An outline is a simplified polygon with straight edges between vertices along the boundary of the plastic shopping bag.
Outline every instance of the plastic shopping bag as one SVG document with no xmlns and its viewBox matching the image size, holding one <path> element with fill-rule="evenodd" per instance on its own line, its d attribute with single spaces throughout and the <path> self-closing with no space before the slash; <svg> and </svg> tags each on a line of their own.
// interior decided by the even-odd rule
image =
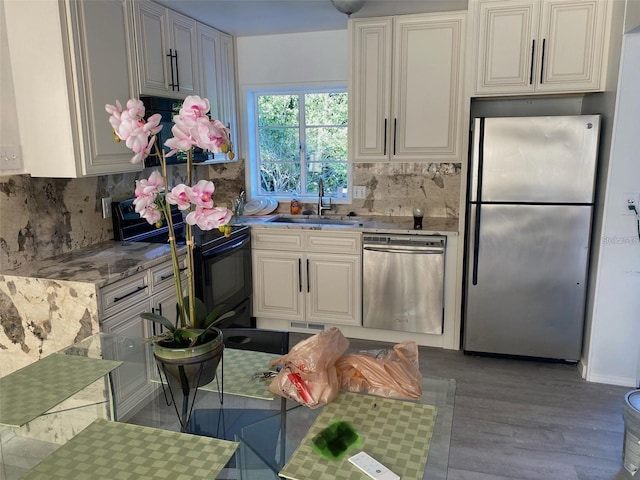
<svg viewBox="0 0 640 480">
<path fill-rule="evenodd" d="M 357 354 L 345 355 L 338 359 L 336 366 L 341 383 L 341 389 L 355 392 L 364 392 L 379 396 L 398 399 L 419 399 L 422 395 L 422 376 L 418 367 L 418 348 L 415 342 L 409 341 L 394 345 L 393 350 L 369 351 L 361 352 Z"/>
<path fill-rule="evenodd" d="M 334 327 L 314 335 L 300 342 L 293 347 L 290 352 L 282 357 L 272 360 L 271 366 L 281 365 L 281 369 L 270 385 L 270 391 L 278 395 L 290 398 L 302 404 L 312 408 L 327 404 L 336 398 L 340 389 L 340 382 L 336 371 L 335 362 L 347 349 L 349 345 L 348 341 L 337 328 Z"/>
</svg>

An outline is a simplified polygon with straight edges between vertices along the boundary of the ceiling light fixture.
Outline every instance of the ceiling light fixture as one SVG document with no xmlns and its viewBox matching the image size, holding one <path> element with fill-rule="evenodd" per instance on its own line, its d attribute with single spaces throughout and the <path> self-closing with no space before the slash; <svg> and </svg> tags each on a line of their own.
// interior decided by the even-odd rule
<svg viewBox="0 0 640 480">
<path fill-rule="evenodd" d="M 351 14 L 356 12 L 360 10 L 364 2 L 363 0 L 331 0 L 331 2 L 336 9 L 342 13 L 346 14 L 347 16 L 351 16 Z"/>
</svg>

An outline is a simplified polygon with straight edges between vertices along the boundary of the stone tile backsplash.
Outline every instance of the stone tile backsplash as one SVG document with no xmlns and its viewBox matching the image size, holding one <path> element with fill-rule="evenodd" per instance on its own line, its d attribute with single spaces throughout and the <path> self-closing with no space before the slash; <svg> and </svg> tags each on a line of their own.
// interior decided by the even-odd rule
<svg viewBox="0 0 640 480">
<path fill-rule="evenodd" d="M 150 169 L 143 172 L 73 179 L 32 178 L 28 175 L 0 176 L 0 272 L 10 270 L 23 264 L 57 255 L 113 238 L 112 220 L 102 218 L 101 198 L 110 196 L 115 201 L 132 197 L 136 179 L 149 177 Z M 346 214 L 352 211 L 360 215 L 410 216 L 414 207 L 423 207 L 426 216 L 455 218 L 459 216 L 459 199 L 461 184 L 461 163 L 369 163 L 365 164 L 353 164 L 353 184 L 366 186 L 367 195 L 365 199 L 354 199 L 352 204 L 335 206 L 331 213 Z M 194 167 L 194 178 L 212 178 L 216 186 L 215 199 L 217 204 L 232 208 L 233 200 L 244 185 L 244 161 Z M 170 167 L 174 184 L 185 180 L 186 169 L 183 165 Z M 288 204 L 281 204 L 279 210 L 288 212 Z M 313 210 L 313 204 L 305 207 Z"/>
</svg>

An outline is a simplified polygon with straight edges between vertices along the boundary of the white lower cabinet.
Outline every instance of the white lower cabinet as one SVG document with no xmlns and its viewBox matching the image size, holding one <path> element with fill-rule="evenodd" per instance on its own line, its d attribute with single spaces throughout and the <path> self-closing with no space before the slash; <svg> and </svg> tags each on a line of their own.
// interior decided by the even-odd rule
<svg viewBox="0 0 640 480">
<path fill-rule="evenodd" d="M 175 323 L 177 297 L 174 284 L 173 268 L 169 261 L 126 278 L 102 288 L 100 292 L 101 306 L 101 332 L 133 338 L 145 338 L 160 332 L 159 326 L 142 319 L 141 314 L 147 312 L 158 313 Z M 126 348 L 121 350 L 117 348 L 111 352 L 105 352 L 110 358 L 125 362 L 112 373 L 115 390 L 116 412 L 118 419 L 125 419 L 136 412 L 138 407 L 148 402 L 156 387 L 150 380 L 156 378 L 154 358 L 150 352 L 140 352 L 133 356 Z"/>
<path fill-rule="evenodd" d="M 313 231 L 280 232 L 273 228 L 252 228 L 253 279 L 254 287 L 254 315 L 258 317 L 303 322 L 334 324 L 361 325 L 361 235 L 357 233 L 344 233 Z"/>
</svg>

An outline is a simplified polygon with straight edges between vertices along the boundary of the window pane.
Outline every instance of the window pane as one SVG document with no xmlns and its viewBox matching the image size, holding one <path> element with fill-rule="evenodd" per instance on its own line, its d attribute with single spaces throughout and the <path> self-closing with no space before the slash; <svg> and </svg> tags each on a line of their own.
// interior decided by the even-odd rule
<svg viewBox="0 0 640 480">
<path fill-rule="evenodd" d="M 337 163 L 315 162 L 309 162 L 307 165 L 308 171 L 306 188 L 307 192 L 317 194 L 318 192 L 318 181 L 322 177 L 325 190 L 325 195 L 332 196 L 342 197 L 347 188 L 347 173 L 348 171 L 346 162 Z"/>
<path fill-rule="evenodd" d="M 276 162 L 262 162 L 260 166 L 260 187 L 261 193 L 293 193 L 299 191 L 300 177 L 300 163 Z"/>
<path fill-rule="evenodd" d="M 305 113 L 306 125 L 347 125 L 348 112 L 347 93 L 314 93 L 305 95 Z"/>
<path fill-rule="evenodd" d="M 259 127 L 268 126 L 298 126 L 299 122 L 299 99 L 297 95 L 262 95 L 257 98 L 258 106 L 258 117 Z"/>
<path fill-rule="evenodd" d="M 347 129 L 344 127 L 312 127 L 306 129 L 306 148 L 307 160 L 314 161 L 347 161 Z"/>
<path fill-rule="evenodd" d="M 293 161 L 299 162 L 299 132 L 297 128 L 259 128 L 259 154 L 262 162 Z"/>
</svg>

